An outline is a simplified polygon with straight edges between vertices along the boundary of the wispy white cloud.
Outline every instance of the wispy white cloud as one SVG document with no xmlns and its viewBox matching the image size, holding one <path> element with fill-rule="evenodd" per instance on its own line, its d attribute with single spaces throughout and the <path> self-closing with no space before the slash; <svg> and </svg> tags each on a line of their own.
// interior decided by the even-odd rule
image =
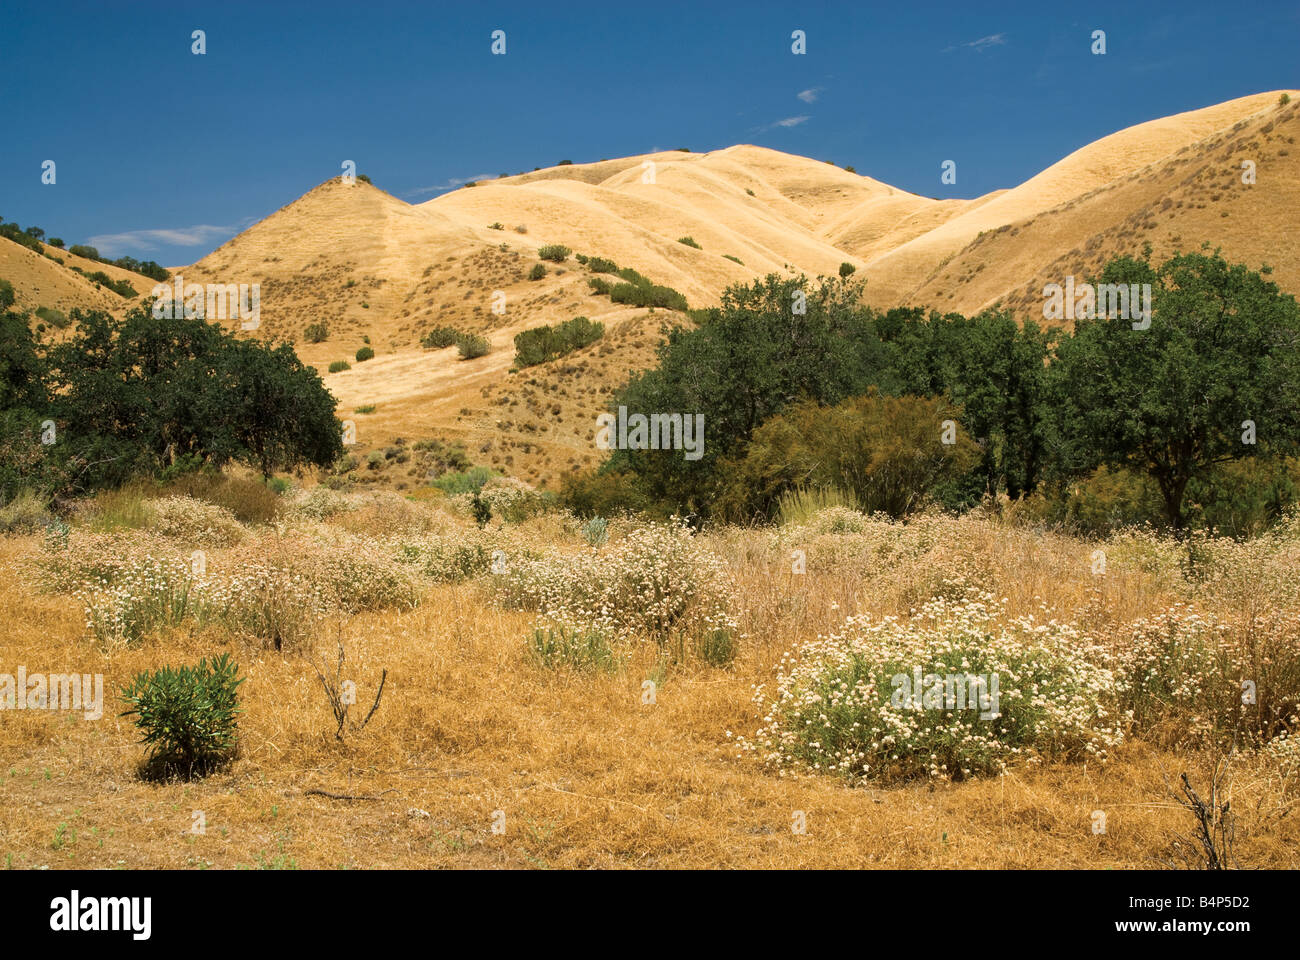
<svg viewBox="0 0 1300 960">
<path fill-rule="evenodd" d="M 462 186 L 466 183 L 495 179 L 495 174 L 481 173 L 465 178 L 451 178 L 445 183 L 420 188 L 407 192 L 405 196 L 413 196 L 444 192 Z"/>
<path fill-rule="evenodd" d="M 819 87 L 814 87 L 802 91 L 797 94 L 797 98 L 806 103 L 812 103 L 817 100 L 819 93 L 825 88 Z"/>
<path fill-rule="evenodd" d="M 750 129 L 759 132 L 763 132 L 777 128 L 791 128 L 803 124 L 811 118 L 807 115 L 787 117 L 786 118 L 764 125 Z"/>
<path fill-rule="evenodd" d="M 960 48 L 970 48 L 980 52 L 990 47 L 1007 44 L 1007 37 L 1004 32 L 998 33 L 967 42 L 948 47 L 942 52 L 947 53 Z"/>
<path fill-rule="evenodd" d="M 217 225 L 203 224 L 186 227 L 142 230 L 100 235 L 89 237 L 87 242 L 105 255 L 120 254 L 124 251 L 139 251 L 146 252 L 158 249 L 163 246 L 179 246 L 188 247 L 205 245 L 216 239 L 225 239 L 234 235 L 256 220 L 249 216 L 235 225 Z"/>
</svg>

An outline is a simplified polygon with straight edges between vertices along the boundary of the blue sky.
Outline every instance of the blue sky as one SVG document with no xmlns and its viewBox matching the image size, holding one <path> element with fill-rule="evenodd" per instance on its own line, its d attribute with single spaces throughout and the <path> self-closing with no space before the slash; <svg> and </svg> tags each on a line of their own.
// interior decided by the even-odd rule
<svg viewBox="0 0 1300 960">
<path fill-rule="evenodd" d="M 1015 185 L 1085 143 L 1134 123 L 1266 90 L 1300 87 L 1300 4 L 1295 2 L 935 3 L 597 2 L 458 3 L 422 2 L 20 2 L 0 6 L 0 131 L 0 215 L 73 242 L 96 242 L 102 253 L 185 265 L 331 176 L 349 159 L 387 191 L 415 203 L 465 179 L 681 147 L 699 152 L 747 142 L 829 161 L 928 197 L 971 196 Z M 1094 29 L 1107 31 L 1107 55 L 1089 52 Z M 940 183 L 941 163 L 957 161 L 957 184 Z M 491 55 L 491 33 L 506 30 L 506 55 Z M 56 161 L 57 183 L 41 184 L 41 163 Z M 806 32 L 807 54 L 790 52 L 794 29 Z M 190 53 L 195 29 L 206 31 L 206 55 Z"/>
</svg>

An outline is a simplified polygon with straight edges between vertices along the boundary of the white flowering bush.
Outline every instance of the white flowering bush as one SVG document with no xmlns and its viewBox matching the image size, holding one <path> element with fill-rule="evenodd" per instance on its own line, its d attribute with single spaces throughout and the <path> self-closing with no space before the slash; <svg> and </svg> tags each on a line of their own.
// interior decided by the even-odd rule
<svg viewBox="0 0 1300 960">
<path fill-rule="evenodd" d="M 188 543 L 212 547 L 232 545 L 243 539 L 247 533 L 231 511 L 215 504 L 185 496 L 174 496 L 147 501 L 146 506 L 151 513 L 150 530 L 158 535 Z"/>
<path fill-rule="evenodd" d="M 1291 612 L 1264 609 L 1232 624 L 1189 605 L 1176 604 L 1166 611 L 1134 622 L 1117 652 L 1123 702 L 1138 728 L 1151 738 L 1170 744 L 1224 744 L 1242 740 L 1261 743 L 1278 735 L 1300 707 L 1300 626 Z"/>
<path fill-rule="evenodd" d="M 1066 623 L 1009 617 L 994 596 L 969 589 L 961 600 L 940 598 L 927 602 L 913 618 L 850 616 L 837 632 L 804 643 L 783 657 L 774 695 L 761 686 L 754 693 L 764 717 L 754 736 L 736 738 L 742 753 L 754 754 L 779 771 L 808 771 L 836 774 L 852 782 L 905 780 L 914 778 L 959 779 L 998 773 L 1016 761 L 1103 759 L 1122 739 L 1115 679 L 1108 654 Z M 974 675 L 983 679 L 983 686 L 968 682 Z"/>
<path fill-rule="evenodd" d="M 1290 792 L 1300 786 L 1300 737 L 1294 736 L 1288 732 L 1284 732 L 1263 745 L 1261 753 L 1266 759 L 1275 765 L 1285 791 Z M 1292 717 L 1291 721 L 1293 725 L 1300 717 Z"/>
<path fill-rule="evenodd" d="M 329 489 L 321 484 L 297 496 L 290 505 L 290 513 L 318 521 L 326 520 L 341 513 L 357 509 L 358 505 L 345 495 Z"/>
<path fill-rule="evenodd" d="M 394 541 L 392 548 L 397 561 L 412 567 L 433 583 L 453 583 L 469 580 L 489 571 L 497 547 L 491 538 L 478 529 L 441 533 L 430 533 L 415 537 L 404 537 Z"/>
<path fill-rule="evenodd" d="M 637 526 L 625 538 L 598 551 L 590 549 L 514 560 L 495 579 L 495 591 L 506 606 L 539 611 L 548 625 L 605 633 L 619 640 L 652 638 L 663 645 L 683 646 L 687 639 L 696 644 L 711 640 L 716 648 L 718 630 L 735 639 L 739 629 L 730 611 L 734 606 L 732 581 L 723 561 L 703 546 L 684 523 L 672 522 Z"/>
<path fill-rule="evenodd" d="M 283 532 L 244 542 L 232 550 L 206 554 L 200 564 L 186 551 L 168 550 L 167 540 L 143 535 L 74 535 L 65 546 L 49 545 L 38 561 L 46 586 L 58 592 L 71 592 L 83 604 L 88 632 L 105 644 L 135 642 L 159 626 L 218 623 L 236 633 L 281 647 L 310 638 L 325 615 L 383 609 L 411 609 L 420 602 L 425 582 L 418 572 L 397 561 L 385 543 L 345 534 Z"/>
<path fill-rule="evenodd" d="M 1118 671 L 1124 704 L 1137 727 L 1155 736 L 1159 726 L 1168 725 L 1174 730 L 1174 739 L 1195 742 L 1207 740 L 1220 725 L 1225 706 L 1231 711 L 1231 701 L 1223 703 L 1222 663 L 1219 656 L 1227 627 L 1211 617 L 1202 617 L 1193 609 L 1179 605 L 1170 610 L 1134 622 L 1118 652 Z"/>
<path fill-rule="evenodd" d="M 214 609 L 203 582 L 194 576 L 189 564 L 180 559 L 145 557 L 128 559 L 114 571 L 113 579 L 101 578 L 90 580 L 75 589 L 74 595 L 82 602 L 86 618 L 86 628 L 102 645 L 109 646 L 139 642 L 149 631 L 168 626 L 176 626 L 186 621 L 202 623 L 209 619 Z"/>
</svg>

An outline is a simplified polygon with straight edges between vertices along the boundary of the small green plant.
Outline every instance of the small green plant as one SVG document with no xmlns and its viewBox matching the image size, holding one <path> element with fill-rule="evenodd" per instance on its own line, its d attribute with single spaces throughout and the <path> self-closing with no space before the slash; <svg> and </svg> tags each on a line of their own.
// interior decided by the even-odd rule
<svg viewBox="0 0 1300 960">
<path fill-rule="evenodd" d="M 746 194 L 750 196 L 750 197 L 754 197 L 755 195 L 754 191 L 752 189 L 746 188 Z"/>
<path fill-rule="evenodd" d="M 613 274 L 618 272 L 618 266 L 614 261 L 599 257 L 590 257 L 586 264 L 593 273 L 606 273 Z"/>
<path fill-rule="evenodd" d="M 354 413 L 359 414 L 367 414 L 374 413 L 376 409 L 375 404 L 367 404 L 354 408 Z"/>
<path fill-rule="evenodd" d="M 373 348 L 369 346 L 363 346 L 362 348 L 358 349 L 355 355 L 356 362 L 364 362 L 374 357 L 375 355 Z"/>
<path fill-rule="evenodd" d="M 842 278 L 846 278 L 855 272 L 856 266 L 848 262 L 842 262 L 839 267 L 839 276 Z"/>
<path fill-rule="evenodd" d="M 567 666 L 580 670 L 589 669 L 612 671 L 617 667 L 617 661 L 607 635 L 597 630 L 581 630 L 559 626 L 534 629 L 531 646 L 533 654 L 542 665 L 548 668 Z"/>
<path fill-rule="evenodd" d="M 533 266 L 529 274 L 529 279 L 533 281 L 539 280 L 545 277 L 547 273 L 547 271 L 544 265 L 539 263 Z"/>
<path fill-rule="evenodd" d="M 541 247 L 538 252 L 539 258 L 557 263 L 563 263 L 572 252 L 569 247 L 559 244 L 549 244 Z"/>
<path fill-rule="evenodd" d="M 596 515 L 586 522 L 581 529 L 581 533 L 586 543 L 596 549 L 605 544 L 608 539 L 608 525 L 606 519 Z"/>
<path fill-rule="evenodd" d="M 720 628 L 704 632 L 694 639 L 694 652 L 702 660 L 714 667 L 725 667 L 732 663 L 736 654 L 736 640 L 733 631 Z"/>
<path fill-rule="evenodd" d="M 487 227 L 490 229 L 499 230 L 505 230 L 504 226 L 499 222 L 494 222 Z"/>
<path fill-rule="evenodd" d="M 588 278 L 588 284 L 595 295 L 609 295 L 612 288 L 611 284 L 607 281 L 601 278 Z"/>
<path fill-rule="evenodd" d="M 308 343 L 321 343 L 327 340 L 329 333 L 327 325 L 323 322 L 311 323 L 305 328 L 304 337 Z"/>
<path fill-rule="evenodd" d="M 1284 92 L 1280 95 L 1279 100 L 1279 106 L 1285 106 L 1289 103 L 1291 99 L 1289 94 Z"/>
<path fill-rule="evenodd" d="M 335 373 L 345 371 L 351 369 L 351 364 L 344 360 L 338 360 L 330 362 L 328 369 L 328 373 Z"/>
<path fill-rule="evenodd" d="M 742 260 L 734 255 L 726 254 L 724 258 L 728 259 L 740 265 L 744 265 Z"/>
<path fill-rule="evenodd" d="M 698 249 L 702 249 L 699 243 L 689 236 L 685 236 L 678 239 L 679 243 Z"/>
<path fill-rule="evenodd" d="M 484 527 L 491 519 L 492 512 L 490 503 L 482 497 L 481 490 L 475 490 L 472 496 L 471 503 L 471 508 L 474 519 L 480 528 Z"/>
<path fill-rule="evenodd" d="M 196 667 L 164 667 L 155 671 L 139 673 L 123 691 L 123 699 L 130 707 L 121 716 L 132 716 L 144 742 L 149 745 L 151 762 L 188 772 L 215 764 L 231 756 L 237 745 L 238 687 L 243 681 L 227 653 L 210 662 L 204 657 Z"/>
</svg>

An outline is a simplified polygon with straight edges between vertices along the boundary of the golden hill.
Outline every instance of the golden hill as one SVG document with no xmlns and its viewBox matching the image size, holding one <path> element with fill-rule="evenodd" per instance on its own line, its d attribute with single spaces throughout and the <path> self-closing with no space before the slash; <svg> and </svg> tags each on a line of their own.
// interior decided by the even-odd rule
<svg viewBox="0 0 1300 960">
<path fill-rule="evenodd" d="M 341 401 L 340 416 L 356 421 L 360 459 L 400 438 L 462 439 L 475 459 L 541 484 L 599 459 L 592 443 L 594 420 L 614 388 L 651 363 L 661 322 L 684 322 L 682 315 L 620 306 L 590 292 L 590 271 L 570 259 L 529 280 L 540 246 L 559 243 L 579 253 L 607 258 L 683 293 L 694 307 L 714 304 L 727 285 L 775 273 L 833 274 L 847 260 L 868 280 L 867 297 L 874 306 L 914 305 L 972 313 L 1001 301 L 1023 318 L 1040 317 L 1042 284 L 1096 271 L 1114 253 L 1136 253 L 1149 241 L 1159 257 L 1208 242 L 1251 267 L 1270 262 L 1283 289 L 1300 292 L 1297 219 L 1300 169 L 1294 147 L 1300 101 L 1280 106 L 1278 90 L 1140 124 L 1081 147 L 1021 185 L 968 200 L 934 200 L 810 159 L 746 144 L 701 154 L 670 151 L 585 164 L 569 164 L 470 185 L 414 205 L 365 183 L 330 179 L 180 272 L 187 282 L 259 283 L 263 337 L 292 340 Z M 125 307 L 127 303 L 68 269 L 7 241 L 0 241 L 0 274 L 15 283 L 21 305 Z M 514 334 L 581 315 L 606 324 L 605 340 L 561 360 L 511 373 Z M 439 325 L 487 336 L 493 347 L 487 356 L 462 362 L 454 348 L 424 350 L 419 338 Z M 421 469 L 389 459 L 358 475 L 387 483 L 418 483 Z M 77 265 L 127 277 L 146 295 L 151 282 L 101 264 Z M 321 321 L 330 331 L 323 343 L 305 343 L 304 328 Z M 1256 163 L 1258 183 L 1242 184 L 1242 160 Z M 368 343 L 377 356 L 359 364 L 353 354 Z M 350 371 L 325 373 L 339 359 L 353 362 Z"/>
</svg>

